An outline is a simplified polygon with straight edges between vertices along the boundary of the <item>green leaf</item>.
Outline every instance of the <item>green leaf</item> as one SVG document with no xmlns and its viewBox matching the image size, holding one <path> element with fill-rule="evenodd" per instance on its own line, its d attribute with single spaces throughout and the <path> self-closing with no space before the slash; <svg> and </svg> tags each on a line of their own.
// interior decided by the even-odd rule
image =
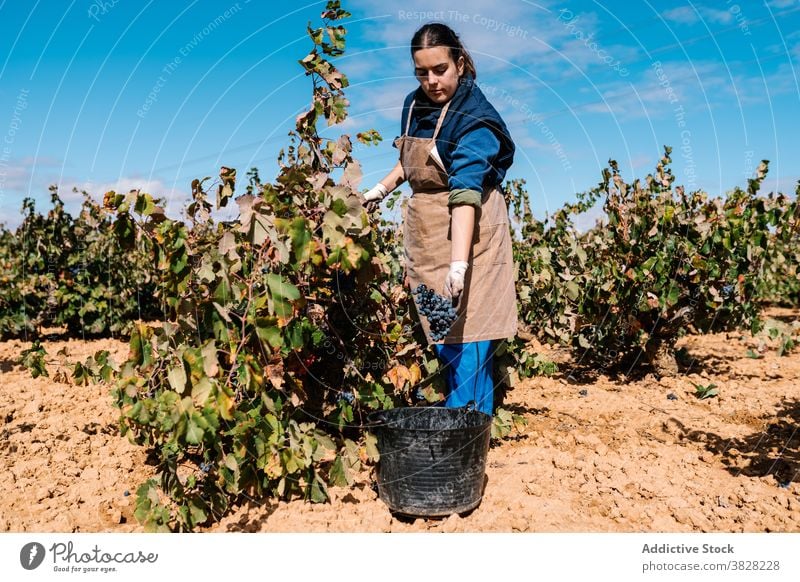
<svg viewBox="0 0 800 582">
<path fill-rule="evenodd" d="M 424 361 L 424 366 L 428 374 L 431 375 L 435 373 L 439 368 L 439 363 L 436 358 L 432 358 Z"/>
<path fill-rule="evenodd" d="M 228 309 L 216 302 L 213 302 L 213 306 L 226 323 L 232 323 L 232 319 L 230 317 Z"/>
<path fill-rule="evenodd" d="M 290 474 L 298 472 L 303 466 L 302 460 L 298 458 L 293 449 L 283 449 L 280 454 L 281 460 L 286 472 Z"/>
<path fill-rule="evenodd" d="M 212 339 L 205 344 L 201 350 L 203 361 L 204 373 L 210 378 L 216 377 L 219 372 L 219 364 L 217 356 L 217 349 L 214 340 Z"/>
<path fill-rule="evenodd" d="M 44 357 L 47 353 L 44 347 L 40 344 L 39 340 L 35 340 L 29 349 L 23 350 L 22 355 L 23 357 L 22 362 L 23 366 L 29 370 L 33 378 L 36 378 L 40 376 L 49 377 L 49 374 L 45 366 L 45 361 Z"/>
<path fill-rule="evenodd" d="M 284 345 L 290 349 L 296 351 L 301 351 L 306 344 L 304 332 L 304 325 L 302 321 L 295 319 L 288 324 L 284 329 L 283 336 L 284 340 Z"/>
<path fill-rule="evenodd" d="M 230 454 L 225 456 L 224 461 L 225 466 L 230 470 L 234 472 L 239 471 L 239 463 L 234 455 Z"/>
<path fill-rule="evenodd" d="M 566 282 L 565 287 L 567 296 L 573 301 L 577 300 L 580 294 L 580 289 L 576 282 L 572 280 Z"/>
<path fill-rule="evenodd" d="M 213 265 L 209 258 L 205 256 L 199 270 L 195 272 L 197 276 L 201 281 L 212 282 L 216 279 L 216 274 L 214 270 Z"/>
<path fill-rule="evenodd" d="M 719 391 L 716 388 L 716 384 L 712 383 L 706 386 L 692 382 L 696 390 L 694 395 L 700 399 L 704 399 L 717 396 Z"/>
<path fill-rule="evenodd" d="M 73 370 L 72 377 L 75 384 L 79 386 L 84 385 L 88 385 L 90 381 L 91 376 L 89 370 L 83 366 L 80 362 L 76 362 Z"/>
<path fill-rule="evenodd" d="M 717 396 L 718 394 L 718 390 L 716 389 L 711 389 L 707 391 L 703 397 L 703 398 L 707 398 Z"/>
<path fill-rule="evenodd" d="M 192 399 L 196 406 L 201 407 L 205 404 L 209 396 L 213 386 L 211 381 L 207 377 L 203 377 L 193 384 L 191 393 Z"/>
<path fill-rule="evenodd" d="M 653 266 L 654 266 L 657 260 L 657 256 L 652 256 L 646 260 L 642 263 L 641 267 L 644 272 L 648 272 L 653 270 Z"/>
<path fill-rule="evenodd" d="M 294 311 L 291 302 L 300 299 L 300 292 L 294 285 L 290 283 L 282 276 L 275 274 L 267 274 L 265 277 L 272 301 L 272 309 L 274 313 L 280 317 L 290 317 Z"/>
<path fill-rule="evenodd" d="M 368 431 L 365 435 L 365 444 L 367 457 L 370 461 L 375 462 L 379 461 L 380 455 L 377 446 L 377 437 L 373 434 Z"/>
<path fill-rule="evenodd" d="M 267 283 L 273 295 L 274 296 L 289 300 L 296 300 L 300 298 L 300 293 L 298 289 L 279 275 L 273 274 L 268 274 L 266 277 Z"/>
<path fill-rule="evenodd" d="M 190 513 L 191 519 L 191 523 L 195 524 L 195 525 L 204 523 L 207 520 L 208 516 L 204 507 L 200 501 L 195 500 L 191 500 L 188 505 Z"/>
<path fill-rule="evenodd" d="M 189 417 L 186 433 L 186 440 L 188 443 L 197 445 L 201 443 L 203 438 L 203 430 L 198 423 L 196 419 L 200 417 L 195 413 Z"/>
<path fill-rule="evenodd" d="M 666 299 L 667 305 L 671 307 L 672 306 L 676 305 L 680 297 L 680 288 L 673 282 L 671 282 L 668 293 Z"/>
<path fill-rule="evenodd" d="M 255 323 L 256 327 L 256 333 L 260 341 L 267 343 L 274 348 L 281 348 L 283 345 L 283 340 L 280 328 L 269 321 L 275 318 L 257 318 Z"/>
<path fill-rule="evenodd" d="M 312 232 L 308 229 L 305 217 L 297 217 L 291 222 L 290 232 L 292 243 L 292 250 L 296 259 L 295 266 L 304 263 L 309 260 L 311 248 L 310 245 L 312 238 Z"/>
<path fill-rule="evenodd" d="M 149 194 L 144 193 L 137 196 L 134 208 L 134 211 L 139 214 L 144 216 L 148 216 L 152 213 L 155 208 L 155 205 L 152 198 Z"/>
<path fill-rule="evenodd" d="M 788 336 L 784 336 L 778 349 L 777 354 L 780 357 L 787 355 L 794 348 L 795 344 L 794 340 Z"/>
<path fill-rule="evenodd" d="M 186 388 L 187 378 L 183 364 L 181 363 L 170 368 L 167 375 L 168 381 L 172 389 L 179 394 L 183 394 Z"/>
<path fill-rule="evenodd" d="M 319 45 L 322 43 L 323 35 L 323 28 L 312 29 L 309 25 L 307 31 L 315 45 Z"/>
<path fill-rule="evenodd" d="M 180 253 L 176 255 L 170 267 L 171 272 L 177 275 L 184 271 L 187 266 L 188 262 L 188 256 L 185 251 Z"/>
<path fill-rule="evenodd" d="M 138 487 L 137 492 L 137 506 L 133 516 L 141 523 L 147 521 L 151 509 L 154 504 L 158 506 L 158 500 L 157 485 L 155 479 L 150 479 Z"/>
<path fill-rule="evenodd" d="M 310 498 L 313 503 L 323 503 L 328 500 L 327 485 L 315 474 L 310 486 Z"/>
<path fill-rule="evenodd" d="M 341 455 L 337 455 L 335 460 L 331 468 L 329 476 L 329 485 L 336 486 L 344 487 L 352 484 L 352 477 L 349 472 Z"/>
</svg>

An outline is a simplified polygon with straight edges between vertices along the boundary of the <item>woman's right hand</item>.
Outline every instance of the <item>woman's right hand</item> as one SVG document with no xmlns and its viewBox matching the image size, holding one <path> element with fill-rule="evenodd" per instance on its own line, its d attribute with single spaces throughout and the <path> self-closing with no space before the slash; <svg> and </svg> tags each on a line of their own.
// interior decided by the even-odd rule
<svg viewBox="0 0 800 582">
<path fill-rule="evenodd" d="M 388 189 L 380 182 L 363 195 L 366 210 L 370 213 L 374 212 L 379 206 L 384 197 L 388 194 Z"/>
</svg>

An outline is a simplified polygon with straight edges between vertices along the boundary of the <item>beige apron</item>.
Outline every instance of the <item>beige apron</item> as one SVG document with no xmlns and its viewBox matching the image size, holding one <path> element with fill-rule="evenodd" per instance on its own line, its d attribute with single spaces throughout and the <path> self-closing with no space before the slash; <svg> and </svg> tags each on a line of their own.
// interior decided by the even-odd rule
<svg viewBox="0 0 800 582">
<path fill-rule="evenodd" d="M 431 339 L 427 318 L 420 316 L 422 327 L 429 343 L 460 343 L 509 338 L 517 334 L 517 311 L 511 242 L 507 207 L 502 193 L 497 187 L 483 192 L 482 207 L 476 210 L 476 223 L 464 290 L 459 300 L 458 311 L 459 316 L 444 341 L 435 342 Z M 406 127 L 402 136 L 394 140 L 400 152 L 400 161 L 413 193 L 407 204 L 403 232 L 406 267 L 411 289 L 422 283 L 442 295 L 445 280 L 449 270 L 451 255 L 450 211 L 448 204 L 449 190 L 448 176 L 438 156 L 433 155 L 437 137 L 449 106 L 449 102 L 443 107 L 432 138 L 419 138 L 408 135 L 414 103 L 412 102 Z"/>
</svg>

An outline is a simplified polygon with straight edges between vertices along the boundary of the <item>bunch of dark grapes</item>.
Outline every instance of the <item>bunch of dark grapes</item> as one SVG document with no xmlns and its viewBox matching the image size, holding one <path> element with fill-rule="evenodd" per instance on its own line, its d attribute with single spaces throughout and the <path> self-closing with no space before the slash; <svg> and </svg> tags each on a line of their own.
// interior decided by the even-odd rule
<svg viewBox="0 0 800 582">
<path fill-rule="evenodd" d="M 426 285 L 421 284 L 412 291 L 420 313 L 428 319 L 432 340 L 437 341 L 445 338 L 450 328 L 457 318 L 457 314 L 449 299 L 443 296 L 438 294 L 432 289 L 428 289 Z"/>
</svg>

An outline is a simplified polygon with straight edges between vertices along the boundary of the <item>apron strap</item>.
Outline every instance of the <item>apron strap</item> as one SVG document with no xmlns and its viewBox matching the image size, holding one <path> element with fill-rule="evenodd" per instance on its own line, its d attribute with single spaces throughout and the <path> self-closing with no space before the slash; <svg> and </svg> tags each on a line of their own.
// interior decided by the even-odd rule
<svg viewBox="0 0 800 582">
<path fill-rule="evenodd" d="M 409 130 L 410 128 L 410 124 L 412 116 L 413 109 L 415 102 L 413 99 L 409 109 L 406 127 L 403 135 L 408 135 Z"/>
<path fill-rule="evenodd" d="M 433 140 L 436 140 L 437 137 L 448 109 L 451 102 L 452 101 L 448 101 L 442 109 L 438 119 L 437 124 L 432 137 Z"/>
<path fill-rule="evenodd" d="M 448 101 L 444 106 L 441 111 L 439 116 L 437 122 L 432 139 L 436 139 L 437 137 L 448 109 L 451 102 L 452 101 Z M 413 109 L 415 102 L 413 99 L 409 109 L 407 121 L 404 133 L 403 135 L 408 135 L 409 130 L 412 116 Z"/>
</svg>

